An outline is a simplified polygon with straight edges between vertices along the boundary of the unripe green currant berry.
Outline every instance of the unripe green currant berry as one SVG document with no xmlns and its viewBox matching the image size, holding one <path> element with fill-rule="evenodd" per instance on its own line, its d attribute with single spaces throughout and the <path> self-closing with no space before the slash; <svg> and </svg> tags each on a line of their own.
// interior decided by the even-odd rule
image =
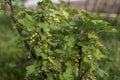
<svg viewBox="0 0 120 80">
<path fill-rule="evenodd" d="M 76 56 L 79 57 L 78 53 Z"/>
<path fill-rule="evenodd" d="M 34 33 L 35 37 L 38 33 L 36 32 Z"/>
<path fill-rule="evenodd" d="M 32 39 L 32 42 L 36 41 L 34 40 L 36 39 Z"/>
<path fill-rule="evenodd" d="M 76 62 L 78 62 L 78 59 L 75 59 Z"/>
<path fill-rule="evenodd" d="M 28 59 L 30 59 L 30 55 L 28 55 Z"/>
<path fill-rule="evenodd" d="M 39 37 L 38 33 L 37 36 L 38 37 Z"/>
<path fill-rule="evenodd" d="M 33 47 L 33 45 L 30 46 Z"/>
<path fill-rule="evenodd" d="M 55 18 L 56 17 L 53 13 L 53 17 Z"/>
<path fill-rule="evenodd" d="M 32 36 L 33 37 L 35 37 L 34 33 Z"/>
<path fill-rule="evenodd" d="M 38 72 L 40 73 L 42 71 L 39 70 Z"/>
<path fill-rule="evenodd" d="M 52 17 L 52 14 L 50 14 L 50 17 Z"/>
<path fill-rule="evenodd" d="M 34 41 L 30 41 L 30 44 L 34 43 L 32 42 Z"/>
<path fill-rule="evenodd" d="M 54 9 L 50 9 L 50 11 L 54 12 Z"/>
<path fill-rule="evenodd" d="M 35 75 L 36 76 L 38 76 L 37 72 Z"/>
<path fill-rule="evenodd" d="M 81 59 L 81 57 L 78 58 Z"/>
<path fill-rule="evenodd" d="M 31 40 L 34 38 L 30 37 Z"/>
<path fill-rule="evenodd" d="M 50 20 L 51 20 L 51 17 L 47 18 Z"/>
<path fill-rule="evenodd" d="M 52 18 L 54 15 L 55 14 L 51 14 Z"/>
<path fill-rule="evenodd" d="M 92 56 L 91 58 L 91 55 L 88 55 L 88 57 L 91 61 Z"/>
</svg>

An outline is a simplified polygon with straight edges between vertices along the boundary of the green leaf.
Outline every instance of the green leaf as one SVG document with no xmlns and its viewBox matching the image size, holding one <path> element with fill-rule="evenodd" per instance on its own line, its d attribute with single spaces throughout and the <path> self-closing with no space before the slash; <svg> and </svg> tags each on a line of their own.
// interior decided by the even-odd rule
<svg viewBox="0 0 120 80">
<path fill-rule="evenodd" d="M 31 65 L 26 67 L 27 72 L 26 76 L 28 76 L 34 72 L 35 70 L 35 65 Z"/>
<path fill-rule="evenodd" d="M 46 3 L 52 3 L 52 1 L 50 0 L 45 0 Z"/>
<path fill-rule="evenodd" d="M 87 18 L 92 18 L 92 16 L 90 16 L 90 15 L 87 11 L 83 10 L 81 12 L 82 16 L 83 15 Z"/>
<path fill-rule="evenodd" d="M 97 72 L 101 77 L 108 76 L 109 76 L 109 74 L 103 70 L 99 68 L 98 67 Z"/>
<path fill-rule="evenodd" d="M 75 46 L 74 45 L 75 39 L 73 35 L 72 34 L 69 38 L 69 36 L 65 36 L 64 40 L 67 41 L 67 45 L 71 47 Z"/>
<path fill-rule="evenodd" d="M 48 62 L 46 61 L 43 62 L 42 70 L 48 72 Z"/>
<path fill-rule="evenodd" d="M 27 28 L 28 32 L 29 31 L 35 30 L 34 22 L 35 23 L 31 16 L 26 14 L 26 17 L 23 19 L 19 19 L 18 22 Z"/>
<path fill-rule="evenodd" d="M 74 80 L 73 73 L 74 69 L 73 71 L 73 67 L 70 61 L 69 60 L 66 64 L 67 68 L 66 67 L 66 72 L 63 73 L 64 80 Z"/>
<path fill-rule="evenodd" d="M 55 51 L 56 53 L 60 53 L 64 54 L 66 52 L 64 50 L 60 49 L 56 49 Z"/>
<path fill-rule="evenodd" d="M 97 68 L 99 68 L 97 63 L 93 62 L 89 65 L 91 66 L 91 70 L 96 71 L 97 71 Z"/>
<path fill-rule="evenodd" d="M 55 68 L 56 70 L 60 70 L 61 68 L 61 64 L 58 60 L 54 60 Z"/>
<path fill-rule="evenodd" d="M 104 30 L 107 32 L 117 32 L 117 30 L 112 26 L 108 26 L 110 25 L 106 26 L 105 25 Z"/>
<path fill-rule="evenodd" d="M 39 48 L 39 47 L 35 47 L 36 54 L 37 56 L 41 56 L 43 59 L 47 59 L 47 55 L 43 52 L 44 51 Z"/>
<path fill-rule="evenodd" d="M 100 39 L 99 38 L 95 33 L 89 33 L 88 36 L 90 38 L 96 40 Z"/>
<path fill-rule="evenodd" d="M 48 23 L 44 23 L 40 22 L 38 24 L 39 28 L 41 28 L 46 32 L 48 32 L 50 29 L 50 25 Z"/>
<path fill-rule="evenodd" d="M 75 15 L 80 14 L 78 13 L 80 12 L 75 9 L 69 7 L 65 10 L 70 14 Z"/>
<path fill-rule="evenodd" d="M 94 54 L 96 58 L 96 59 L 100 60 L 101 58 L 101 51 L 98 49 L 97 48 Z"/>
<path fill-rule="evenodd" d="M 83 57 L 83 61 L 86 63 L 90 64 L 91 62 L 91 58 L 90 60 L 88 56 L 84 56 L 86 57 Z"/>
<path fill-rule="evenodd" d="M 50 77 L 47 78 L 47 80 L 54 80 L 54 78 L 49 74 L 46 75 Z"/>
</svg>

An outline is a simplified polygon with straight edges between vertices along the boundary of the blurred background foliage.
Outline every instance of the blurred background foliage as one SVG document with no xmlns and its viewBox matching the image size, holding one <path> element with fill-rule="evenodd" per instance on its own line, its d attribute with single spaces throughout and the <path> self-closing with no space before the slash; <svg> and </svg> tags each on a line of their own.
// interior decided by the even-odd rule
<svg viewBox="0 0 120 80">
<path fill-rule="evenodd" d="M 0 80 L 23 80 L 25 76 L 26 72 L 25 67 L 27 65 L 26 60 L 26 52 L 22 44 L 18 44 L 20 43 L 19 37 L 20 39 L 20 37 L 15 29 L 13 29 L 9 15 L 1 11 L 0 14 Z M 104 19 L 113 25 L 117 30 L 117 32 L 115 33 L 102 33 L 101 37 L 103 41 L 103 42 L 108 49 L 109 53 L 110 53 L 109 56 L 111 58 L 111 62 L 103 62 L 103 66 L 104 70 L 108 71 L 109 75 L 110 75 L 109 77 L 99 78 L 96 80 L 120 80 L 120 20 L 115 21 L 115 18 L 113 17 L 105 17 Z M 6 9 L 5 7 L 7 6 L 4 6 L 5 10 Z"/>
<path fill-rule="evenodd" d="M 25 66 L 24 68 L 25 64 L 24 66 L 25 61 L 24 60 L 25 52 L 22 44 L 21 46 L 19 43 L 19 37 L 17 31 L 13 29 L 11 24 L 10 19 L 7 14 L 6 16 L 4 12 L 3 14 L 1 11 L 0 16 L 0 80 L 23 80 L 23 79 L 25 75 Z"/>
<path fill-rule="evenodd" d="M 108 71 L 109 75 L 110 75 L 109 78 L 105 79 L 106 80 L 120 80 L 120 22 L 119 18 L 116 22 L 115 20 L 116 19 L 112 17 L 111 19 L 111 17 L 107 18 L 109 17 L 105 18 L 105 20 L 109 22 L 110 24 L 116 28 L 117 32 L 115 33 L 103 33 L 103 35 L 101 36 L 105 46 L 106 46 L 109 52 L 109 56 L 111 60 L 111 62 L 107 63 L 105 63 L 103 67 L 104 67 L 104 69 Z"/>
</svg>

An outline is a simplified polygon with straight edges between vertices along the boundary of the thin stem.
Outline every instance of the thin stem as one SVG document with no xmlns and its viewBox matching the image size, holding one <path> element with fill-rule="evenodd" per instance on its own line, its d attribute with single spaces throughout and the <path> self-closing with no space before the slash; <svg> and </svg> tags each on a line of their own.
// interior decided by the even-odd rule
<svg viewBox="0 0 120 80">
<path fill-rule="evenodd" d="M 89 68 L 84 71 L 84 72 L 80 77 L 81 79 L 88 73 L 90 69 Z"/>
<path fill-rule="evenodd" d="M 28 50 L 28 52 L 29 50 L 31 54 L 34 59 L 38 59 L 36 55 L 35 54 L 35 50 L 29 45 L 27 41 L 24 40 L 24 43 L 26 47 Z M 14 23 L 16 23 L 15 17 L 14 16 L 14 12 L 12 2 L 12 0 L 9 0 L 9 4 L 11 13 L 11 18 Z M 17 30 L 21 37 L 22 35 L 23 37 L 22 32 L 22 28 L 18 27 L 20 28 L 17 27 Z"/>
<path fill-rule="evenodd" d="M 78 51 L 79 57 L 79 63 L 78 67 L 79 71 L 78 69 L 78 75 L 77 80 L 81 80 L 82 79 L 80 73 L 81 75 L 80 71 L 81 73 L 81 69 L 82 57 L 82 47 L 80 45 L 79 49 L 79 53 Z"/>
<path fill-rule="evenodd" d="M 12 4 L 12 0 L 9 0 L 9 2 L 11 13 L 11 17 L 14 22 L 14 12 Z"/>
</svg>

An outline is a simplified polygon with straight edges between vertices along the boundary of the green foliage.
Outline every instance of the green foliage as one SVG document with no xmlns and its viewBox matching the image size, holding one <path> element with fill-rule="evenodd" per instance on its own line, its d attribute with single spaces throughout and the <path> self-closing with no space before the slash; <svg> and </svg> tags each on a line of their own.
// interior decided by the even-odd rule
<svg viewBox="0 0 120 80">
<path fill-rule="evenodd" d="M 108 55 L 110 58 L 111 62 L 102 62 L 102 64 L 105 64 L 103 68 L 105 70 L 109 73 L 110 76 L 106 78 L 107 77 L 101 78 L 99 79 L 102 80 L 100 79 L 105 80 L 119 80 L 120 78 L 120 74 L 119 76 L 120 72 L 119 66 L 120 62 L 120 54 L 119 56 L 120 52 L 120 35 L 119 37 L 120 31 L 120 20 L 119 20 L 116 22 L 114 22 L 115 18 L 105 18 L 105 20 L 109 22 L 110 24 L 111 22 L 111 25 L 115 27 L 117 31 L 118 32 L 112 33 L 102 33 L 101 36 L 102 41 L 103 39 L 104 44 L 107 48 L 110 54 Z"/>
<path fill-rule="evenodd" d="M 38 9 L 36 10 L 32 10 L 24 8 L 23 8 L 19 11 L 14 15 L 10 15 L 14 18 L 12 18 L 14 27 L 17 29 L 21 37 L 21 41 L 25 44 L 26 48 L 27 51 L 28 49 L 28 56 L 31 60 L 30 65 L 26 67 L 26 79 L 35 80 L 95 80 L 98 78 L 96 77 L 101 77 L 108 76 L 108 73 L 104 71 L 101 67 L 101 62 L 104 61 L 108 61 L 108 53 L 106 49 L 102 43 L 98 35 L 99 33 L 104 32 L 115 31 L 115 29 L 107 22 L 103 20 L 99 17 L 89 15 L 86 11 L 82 11 L 80 12 L 74 9 L 70 8 L 66 8 L 64 9 L 59 6 L 59 4 L 54 4 L 49 0 L 44 0 L 40 2 L 38 2 Z M 11 13 L 13 13 L 12 10 Z M 14 66 L 16 65 L 11 65 Z"/>
<path fill-rule="evenodd" d="M 17 31 L 12 28 L 11 19 L 10 20 L 9 16 L 2 12 L 0 12 L 0 80 L 23 80 L 25 76 L 25 68 L 24 68 L 26 65 L 24 60 L 27 60 L 24 58 L 25 54 L 24 55 L 25 50 L 23 49 L 23 45 L 22 44 L 18 44 L 19 42 L 19 37 Z"/>
<path fill-rule="evenodd" d="M 107 61 L 108 57 L 107 56 L 107 52 L 106 48 L 102 45 L 102 43 L 99 38 L 98 35 L 101 31 L 106 31 L 104 32 L 110 31 L 114 31 L 114 30 L 108 23 L 104 21 L 99 17 L 90 16 L 86 11 L 84 11 L 78 12 L 77 10 L 69 8 L 64 9 L 57 7 L 57 4 L 52 5 L 54 4 L 49 0 L 45 0 L 38 3 L 38 10 L 30 10 L 26 9 L 21 12 L 16 16 L 17 22 L 16 26 L 22 28 L 22 35 L 26 35 L 21 37 L 26 41 L 27 41 L 31 48 L 35 50 L 35 53 L 37 58 L 26 68 L 27 72 L 26 78 L 27 77 L 32 79 L 33 77 L 43 80 L 43 79 L 50 80 L 73 80 L 78 79 L 76 80 L 85 79 L 90 79 L 94 80 L 96 79 L 96 75 L 101 77 L 105 76 L 109 76 L 108 75 L 104 70 L 102 70 L 100 66 L 101 66 L 100 62 L 104 60 L 105 61 Z"/>
</svg>

